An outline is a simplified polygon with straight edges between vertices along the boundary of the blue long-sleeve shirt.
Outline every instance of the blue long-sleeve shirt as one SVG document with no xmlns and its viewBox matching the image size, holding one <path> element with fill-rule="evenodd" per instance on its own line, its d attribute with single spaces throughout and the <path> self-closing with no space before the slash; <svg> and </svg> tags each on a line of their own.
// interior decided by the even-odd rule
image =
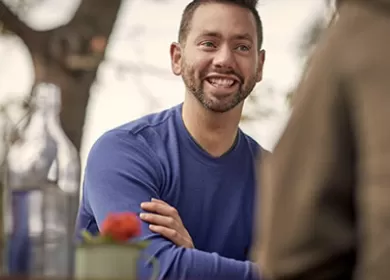
<svg viewBox="0 0 390 280">
<path fill-rule="evenodd" d="M 163 237 L 150 231 L 147 223 L 142 223 L 142 238 L 152 242 L 147 252 L 158 258 L 161 267 L 159 279 L 258 279 L 257 271 L 253 263 L 247 260 L 252 239 L 255 190 L 255 162 L 260 145 L 240 130 L 235 145 L 229 152 L 218 158 L 213 158 L 196 144 L 184 126 L 181 115 L 182 104 L 162 112 L 149 115 L 107 132 L 97 140 L 90 151 L 85 172 L 82 198 L 77 221 L 77 230 L 86 229 L 93 233 L 97 233 L 102 222 L 109 212 L 121 212 L 126 211 L 141 212 L 140 203 L 155 198 L 162 199 L 177 209 L 182 220 L 193 240 L 196 250 L 179 247 Z M 139 265 L 140 275 L 147 275 L 145 266 Z"/>
</svg>

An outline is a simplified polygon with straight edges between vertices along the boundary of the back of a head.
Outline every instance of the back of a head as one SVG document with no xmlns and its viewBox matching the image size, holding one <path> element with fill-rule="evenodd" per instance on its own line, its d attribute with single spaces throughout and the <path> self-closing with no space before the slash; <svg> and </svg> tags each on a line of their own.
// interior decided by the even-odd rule
<svg viewBox="0 0 390 280">
<path fill-rule="evenodd" d="M 390 0 L 335 0 L 335 5 L 337 10 L 338 9 L 342 6 L 340 5 L 353 2 L 356 2 L 362 4 L 369 5 L 373 7 L 379 8 L 388 13 L 390 10 Z"/>
<path fill-rule="evenodd" d="M 250 10 L 250 11 L 254 17 L 256 23 L 257 33 L 258 48 L 260 49 L 262 45 L 263 39 L 263 29 L 261 20 L 258 12 L 256 8 L 257 6 L 258 0 L 192 0 L 186 7 L 183 12 L 180 24 L 179 35 L 178 39 L 181 44 L 185 44 L 186 39 L 188 34 L 191 27 L 191 23 L 193 16 L 195 12 L 199 6 L 208 4 L 212 3 L 216 3 L 236 5 L 243 8 Z"/>
</svg>

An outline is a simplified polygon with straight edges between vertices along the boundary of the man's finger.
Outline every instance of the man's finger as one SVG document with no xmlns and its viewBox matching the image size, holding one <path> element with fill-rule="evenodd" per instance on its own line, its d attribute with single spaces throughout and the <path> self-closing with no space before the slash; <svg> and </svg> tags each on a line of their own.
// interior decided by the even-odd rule
<svg viewBox="0 0 390 280">
<path fill-rule="evenodd" d="M 191 240 L 184 239 L 183 236 L 174 230 L 161 226 L 154 225 L 150 225 L 149 227 L 152 232 L 158 233 L 179 246 L 187 248 L 194 248 L 194 246 Z"/>
<path fill-rule="evenodd" d="M 165 205 L 169 205 L 170 206 L 169 204 L 162 200 L 154 198 L 152 198 L 151 201 L 153 202 L 160 203 Z"/>
<path fill-rule="evenodd" d="M 149 227 L 151 231 L 161 234 L 161 235 L 170 240 L 174 243 L 176 244 L 180 244 L 183 242 L 179 239 L 181 239 L 180 234 L 178 234 L 175 230 L 162 226 L 154 225 L 150 225 Z"/>
<path fill-rule="evenodd" d="M 165 204 L 154 202 L 145 202 L 141 203 L 141 208 L 146 211 L 155 213 L 166 216 L 170 216 L 174 218 L 175 219 L 180 220 L 178 213 L 176 209 L 172 207 L 167 204 Z"/>
<path fill-rule="evenodd" d="M 140 216 L 140 218 L 144 221 L 154 225 L 157 225 L 171 228 L 175 229 L 178 227 L 177 222 L 172 217 L 149 213 L 141 213 Z"/>
</svg>

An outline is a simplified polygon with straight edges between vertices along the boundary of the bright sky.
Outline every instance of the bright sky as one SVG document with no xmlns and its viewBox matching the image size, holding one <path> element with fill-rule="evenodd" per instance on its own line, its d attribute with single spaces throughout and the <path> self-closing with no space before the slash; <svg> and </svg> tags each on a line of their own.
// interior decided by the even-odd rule
<svg viewBox="0 0 390 280">
<path fill-rule="evenodd" d="M 181 12 L 188 1 L 178 0 L 153 1 L 149 0 L 128 0 L 122 7 L 107 54 L 109 62 L 102 65 L 99 72 L 97 85 L 91 90 L 91 98 L 85 130 L 82 153 L 83 164 L 93 142 L 106 130 L 151 112 L 157 111 L 181 102 L 183 97 L 183 87 L 180 79 L 170 74 L 169 44 L 176 39 Z M 251 135 L 266 148 L 271 149 L 275 143 L 288 116 L 288 110 L 284 95 L 295 84 L 300 72 L 300 61 L 297 55 L 297 46 L 305 27 L 315 15 L 323 9 L 322 0 L 260 0 L 259 11 L 262 17 L 264 25 L 265 48 L 267 53 L 263 85 L 270 84 L 276 89 L 273 93 L 257 92 L 261 95 L 262 106 L 273 109 L 275 113 L 271 118 L 261 120 L 252 125 L 243 126 L 244 130 Z M 33 79 L 30 59 L 25 48 L 18 40 L 0 39 L 0 102 L 10 94 L 25 95 L 28 91 Z M 46 0 L 42 7 L 31 12 L 27 22 L 36 29 L 52 28 L 67 21 L 76 8 L 80 0 Z M 163 69 L 158 76 L 143 72 L 142 65 L 150 65 Z M 120 74 L 116 67 L 111 66 L 128 62 L 133 67 L 132 71 Z M 152 96 L 157 103 L 151 103 L 147 96 Z M 62 15 L 57 11 L 63 11 Z"/>
</svg>

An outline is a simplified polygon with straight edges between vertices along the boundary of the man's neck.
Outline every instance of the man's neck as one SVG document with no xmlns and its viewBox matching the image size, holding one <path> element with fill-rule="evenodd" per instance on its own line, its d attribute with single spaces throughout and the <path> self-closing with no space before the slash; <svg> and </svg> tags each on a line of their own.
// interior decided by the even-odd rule
<svg viewBox="0 0 390 280">
<path fill-rule="evenodd" d="M 194 139 L 206 152 L 215 157 L 219 157 L 231 149 L 235 142 L 242 110 L 242 105 L 240 105 L 226 113 L 216 113 L 206 109 L 196 100 L 188 100 L 183 103 L 182 116 L 185 127 Z"/>
</svg>

